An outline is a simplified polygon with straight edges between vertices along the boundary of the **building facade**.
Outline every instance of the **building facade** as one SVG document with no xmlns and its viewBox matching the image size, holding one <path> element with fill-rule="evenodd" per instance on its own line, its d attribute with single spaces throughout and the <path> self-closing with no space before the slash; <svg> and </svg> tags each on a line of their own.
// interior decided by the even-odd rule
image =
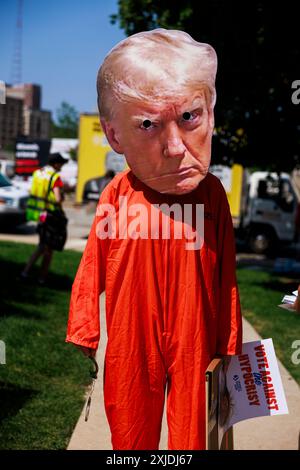
<svg viewBox="0 0 300 470">
<path fill-rule="evenodd" d="M 8 146 L 13 145 L 17 136 L 22 135 L 23 131 L 24 124 L 23 113 L 23 101 L 22 99 L 10 97 L 6 96 L 6 104 L 0 104 L 0 148 L 4 148 Z"/>
<path fill-rule="evenodd" d="M 6 104 L 0 104 L 0 148 L 4 148 L 9 145 L 14 145 L 16 138 L 21 136 L 25 136 L 30 139 L 49 139 L 51 132 L 51 111 L 46 111 L 41 109 L 41 86 L 34 84 L 21 84 L 12 86 L 6 84 Z"/>
</svg>

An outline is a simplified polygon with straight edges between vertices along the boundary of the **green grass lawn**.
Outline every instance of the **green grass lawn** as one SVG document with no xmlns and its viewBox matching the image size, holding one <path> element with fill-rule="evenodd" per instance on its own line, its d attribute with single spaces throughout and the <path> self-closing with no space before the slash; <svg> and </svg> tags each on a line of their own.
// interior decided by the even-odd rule
<svg viewBox="0 0 300 470">
<path fill-rule="evenodd" d="M 258 270 L 253 270 L 245 268 L 239 268 L 237 272 L 243 315 L 263 338 L 273 338 L 275 350 L 277 356 L 295 379 L 300 385 L 300 364 L 297 365 L 292 363 L 291 356 L 295 349 L 292 349 L 292 343 L 296 340 L 300 340 L 300 315 L 288 311 L 276 306 L 281 303 L 283 295 L 292 293 L 297 287 L 300 280 L 299 278 L 291 278 L 284 275 L 278 275 Z"/>
<path fill-rule="evenodd" d="M 6 342 L 6 365 L 0 365 L 0 449 L 65 449 L 82 410 L 86 386 L 90 381 L 89 375 L 90 367 L 89 361 L 71 345 L 65 343 L 66 328 L 71 287 L 81 254 L 70 251 L 55 253 L 47 287 L 37 287 L 34 282 L 24 284 L 15 280 L 34 247 L 29 245 L 6 242 L 0 242 L 0 339 Z M 32 278 L 36 278 L 38 270 L 34 269 Z"/>
</svg>

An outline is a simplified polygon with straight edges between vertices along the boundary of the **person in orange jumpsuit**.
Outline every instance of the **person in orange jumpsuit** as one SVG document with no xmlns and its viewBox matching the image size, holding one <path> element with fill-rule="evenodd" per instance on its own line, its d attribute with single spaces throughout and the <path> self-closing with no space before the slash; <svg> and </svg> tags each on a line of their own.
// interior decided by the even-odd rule
<svg viewBox="0 0 300 470">
<path fill-rule="evenodd" d="M 235 272 L 235 244 L 231 217 L 225 192 L 219 180 L 209 172 L 212 133 L 214 128 L 215 80 L 217 61 L 214 49 L 207 44 L 196 42 L 185 32 L 157 29 L 131 36 L 120 43 L 108 54 L 99 70 L 97 84 L 100 117 L 103 129 L 112 148 L 126 157 L 129 169 L 116 176 L 101 194 L 91 232 L 73 284 L 66 341 L 74 343 L 86 355 L 95 355 L 100 337 L 99 318 L 99 294 L 106 291 L 106 315 L 108 339 L 104 371 L 104 396 L 106 413 L 111 430 L 113 450 L 158 449 L 165 396 L 167 392 L 168 449 L 205 449 L 205 371 L 213 357 L 240 354 L 242 337 L 240 304 Z"/>
</svg>

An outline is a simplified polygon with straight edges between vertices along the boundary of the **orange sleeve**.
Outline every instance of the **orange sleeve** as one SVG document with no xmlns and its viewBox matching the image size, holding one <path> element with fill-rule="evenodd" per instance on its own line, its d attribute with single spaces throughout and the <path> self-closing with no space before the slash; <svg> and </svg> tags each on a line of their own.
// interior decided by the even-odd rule
<svg viewBox="0 0 300 470">
<path fill-rule="evenodd" d="M 218 231 L 217 235 L 218 243 L 219 277 L 220 295 L 218 304 L 219 308 L 218 328 L 217 337 L 217 354 L 224 355 L 233 355 L 240 354 L 242 349 L 242 321 L 239 295 L 236 277 L 236 267 L 235 240 L 231 216 L 226 194 L 222 186 L 221 189 L 221 200 L 218 219 Z"/>
<path fill-rule="evenodd" d="M 72 288 L 70 303 L 66 342 L 70 342 L 90 348 L 97 349 L 100 338 L 100 325 L 99 296 L 105 289 L 106 262 L 108 246 L 108 239 L 99 239 L 97 235 L 97 225 L 101 218 L 97 214 L 93 222 L 85 250 L 82 257 Z"/>
</svg>

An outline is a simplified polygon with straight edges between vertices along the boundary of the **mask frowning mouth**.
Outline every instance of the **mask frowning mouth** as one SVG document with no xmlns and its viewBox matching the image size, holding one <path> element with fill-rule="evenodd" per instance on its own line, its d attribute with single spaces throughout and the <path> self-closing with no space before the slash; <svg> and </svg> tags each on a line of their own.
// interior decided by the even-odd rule
<svg viewBox="0 0 300 470">
<path fill-rule="evenodd" d="M 194 174 L 195 172 L 199 172 L 199 169 L 195 166 L 191 166 L 187 167 L 183 167 L 178 169 L 174 171 L 159 175 L 153 177 L 145 178 L 145 181 L 150 182 L 159 179 L 177 176 L 186 176 L 190 174 Z"/>
</svg>

